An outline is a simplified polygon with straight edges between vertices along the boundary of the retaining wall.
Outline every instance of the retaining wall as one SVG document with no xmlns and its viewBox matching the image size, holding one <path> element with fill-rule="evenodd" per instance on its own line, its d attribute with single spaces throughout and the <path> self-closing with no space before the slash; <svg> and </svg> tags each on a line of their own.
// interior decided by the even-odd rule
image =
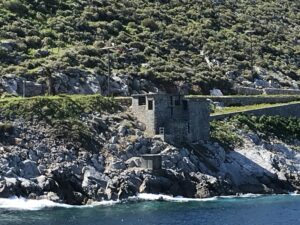
<svg viewBox="0 0 300 225">
<path fill-rule="evenodd" d="M 286 89 L 270 88 L 265 88 L 264 91 L 265 94 L 272 95 L 300 95 L 300 90 L 292 89 Z"/>
<path fill-rule="evenodd" d="M 215 102 L 221 102 L 223 103 L 225 107 L 230 106 L 238 106 L 251 105 L 268 103 L 272 104 L 281 103 L 286 103 L 294 101 L 300 101 L 300 95 L 286 95 L 282 96 L 202 96 L 192 97 L 190 96 L 186 98 L 199 99 L 210 99 Z M 114 99 L 119 103 L 126 106 L 131 106 L 132 102 L 132 98 L 130 97 L 115 97 Z"/>
<path fill-rule="evenodd" d="M 300 103 L 292 103 L 290 104 L 278 106 L 272 106 L 260 109 L 251 110 L 247 110 L 238 112 L 235 112 L 218 115 L 212 115 L 210 116 L 210 120 L 220 120 L 225 118 L 231 116 L 239 114 L 249 114 L 259 116 L 265 115 L 270 116 L 274 116 L 278 115 L 284 117 L 295 117 L 300 118 Z"/>
<path fill-rule="evenodd" d="M 203 98 L 210 99 L 214 102 L 222 102 L 225 107 L 230 106 L 238 106 L 251 105 L 268 103 L 272 104 L 281 103 L 286 103 L 294 101 L 300 101 L 300 95 L 286 95 L 284 96 L 203 96 L 191 97 L 194 98 Z"/>
</svg>

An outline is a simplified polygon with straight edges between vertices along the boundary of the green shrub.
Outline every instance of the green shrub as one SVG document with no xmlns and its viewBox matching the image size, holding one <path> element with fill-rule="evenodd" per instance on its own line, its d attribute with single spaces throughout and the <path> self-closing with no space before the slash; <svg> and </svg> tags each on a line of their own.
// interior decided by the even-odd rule
<svg viewBox="0 0 300 225">
<path fill-rule="evenodd" d="M 234 124 L 229 121 L 213 121 L 210 123 L 211 127 L 211 138 L 216 141 L 218 142 L 225 147 L 231 149 L 235 147 L 235 146 L 239 146 L 243 144 L 243 141 L 241 137 L 236 131 Z"/>
<path fill-rule="evenodd" d="M 41 39 L 37 36 L 29 36 L 28 38 L 27 36 L 25 40 L 28 47 L 28 48 L 32 48 L 36 49 L 41 48 L 42 44 Z"/>
<path fill-rule="evenodd" d="M 145 27 L 146 27 L 150 29 L 150 31 L 155 31 L 159 29 L 159 27 L 157 23 L 156 24 L 155 20 L 148 18 L 146 19 L 145 19 L 140 23 Z"/>
<path fill-rule="evenodd" d="M 4 0 L 3 4 L 6 9 L 10 10 L 10 11 L 20 15 L 24 15 L 28 13 L 28 9 L 26 7 L 22 2 L 21 0 Z"/>
<path fill-rule="evenodd" d="M 2 136 L 6 133 L 11 134 L 14 132 L 14 126 L 10 123 L 2 123 L 1 121 L 0 126 L 0 136 Z"/>
</svg>

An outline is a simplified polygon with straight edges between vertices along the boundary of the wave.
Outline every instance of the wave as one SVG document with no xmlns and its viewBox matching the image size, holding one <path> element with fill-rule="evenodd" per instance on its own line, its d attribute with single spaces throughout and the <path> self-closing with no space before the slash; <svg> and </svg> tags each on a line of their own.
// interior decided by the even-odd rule
<svg viewBox="0 0 300 225">
<path fill-rule="evenodd" d="M 187 198 L 179 196 L 175 197 L 167 195 L 159 194 L 153 194 L 141 193 L 136 196 L 130 197 L 127 199 L 122 201 L 118 200 L 114 201 L 108 201 L 94 202 L 88 205 L 78 206 L 54 202 L 49 200 L 33 200 L 27 199 L 20 197 L 21 198 L 16 197 L 5 199 L 0 197 L 0 209 L 15 210 L 20 210 L 33 211 L 40 210 L 48 208 L 89 208 L 99 206 L 109 206 L 117 204 L 123 202 L 148 201 L 157 201 L 180 202 L 208 202 L 224 200 L 244 199 L 248 198 L 251 199 L 261 197 L 273 196 L 271 195 L 254 194 L 248 193 L 250 194 L 245 194 L 226 196 L 217 196 L 215 197 L 198 199 L 194 198 Z M 300 196 L 296 193 L 291 193 L 287 195 L 294 196 Z"/>
<path fill-rule="evenodd" d="M 78 206 L 60 203 L 58 203 L 48 200 L 33 200 L 27 199 L 20 197 L 21 198 L 15 197 L 11 197 L 13 198 L 3 199 L 5 198 L 0 198 L 0 209 L 17 210 L 23 210 L 34 211 L 49 208 L 86 208 L 98 206 L 106 206 L 115 204 L 119 202 L 120 201 L 110 201 L 92 202 L 94 203 L 88 205 Z"/>
<path fill-rule="evenodd" d="M 229 199 L 248 198 L 255 198 L 263 196 L 264 195 L 258 194 L 250 194 L 252 193 L 246 194 L 237 195 L 227 196 L 218 196 L 207 198 L 198 199 L 196 198 L 187 198 L 179 196 L 175 197 L 170 196 L 166 195 L 158 194 L 151 194 L 141 193 L 143 194 L 139 194 L 135 197 L 130 197 L 129 200 L 136 200 L 155 201 L 162 201 L 181 202 L 201 202 L 214 201 L 218 201 L 224 199 Z"/>
</svg>

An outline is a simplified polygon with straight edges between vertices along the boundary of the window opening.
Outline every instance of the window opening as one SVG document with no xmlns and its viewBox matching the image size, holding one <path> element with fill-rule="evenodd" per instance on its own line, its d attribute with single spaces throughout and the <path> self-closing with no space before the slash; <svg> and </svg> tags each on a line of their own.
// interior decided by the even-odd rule
<svg viewBox="0 0 300 225">
<path fill-rule="evenodd" d="M 186 110 L 188 109 L 188 102 L 185 100 L 182 101 L 183 105 L 183 109 Z"/>
<path fill-rule="evenodd" d="M 177 97 L 179 98 L 175 100 L 175 105 L 178 106 L 180 105 L 180 96 Z"/>
<path fill-rule="evenodd" d="M 144 96 L 140 96 L 138 99 L 138 105 L 146 105 L 146 97 Z"/>
<path fill-rule="evenodd" d="M 170 96 L 170 105 L 173 106 L 173 98 L 174 97 Z"/>
<path fill-rule="evenodd" d="M 148 100 L 148 110 L 153 110 L 153 100 Z"/>
</svg>

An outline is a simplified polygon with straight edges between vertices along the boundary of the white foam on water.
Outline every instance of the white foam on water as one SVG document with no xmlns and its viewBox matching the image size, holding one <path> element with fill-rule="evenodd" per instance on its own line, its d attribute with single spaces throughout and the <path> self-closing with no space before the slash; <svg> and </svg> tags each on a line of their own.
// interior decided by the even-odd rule
<svg viewBox="0 0 300 225">
<path fill-rule="evenodd" d="M 231 199 L 246 198 L 255 198 L 263 196 L 267 196 L 262 194 L 258 194 L 246 193 L 248 194 L 233 195 L 225 196 L 221 196 L 217 198 L 220 199 L 229 199 L 227 198 Z"/>
<path fill-rule="evenodd" d="M 292 192 L 290 193 L 289 194 L 289 195 L 294 196 L 300 196 L 300 193 L 296 192 Z"/>
<path fill-rule="evenodd" d="M 115 201 L 107 201 L 93 202 L 88 205 L 78 206 L 54 202 L 49 200 L 30 200 L 23 198 L 14 197 L 9 199 L 0 198 L 0 209 L 16 210 L 20 210 L 33 211 L 40 210 L 48 208 L 90 208 L 100 206 L 109 206 L 117 204 L 123 202 L 119 200 Z M 223 200 L 230 199 L 251 198 L 255 198 L 265 196 L 269 196 L 271 195 L 253 194 L 249 193 L 249 194 L 234 195 L 228 196 L 219 196 L 208 198 L 196 199 L 198 198 L 187 198 L 179 196 L 175 197 L 167 195 L 159 194 L 153 194 L 141 193 L 136 196 L 130 197 L 125 201 L 157 201 L 180 202 L 206 202 Z M 287 195 L 296 196 L 300 196 L 300 194 L 295 193 L 291 193 Z"/>
<path fill-rule="evenodd" d="M 207 198 L 187 198 L 179 196 L 175 197 L 170 196 L 166 195 L 158 194 L 151 194 L 141 193 L 143 194 L 139 194 L 135 197 L 129 198 L 129 200 L 133 200 L 138 199 L 136 200 L 155 201 L 163 201 L 182 202 L 199 202 L 216 201 L 224 199 L 230 199 L 249 198 L 254 198 L 264 196 L 260 194 L 250 194 L 252 193 L 238 195 L 224 196 L 218 196 Z"/>
<path fill-rule="evenodd" d="M 166 201 L 177 202 L 181 202 L 198 201 L 196 202 L 202 201 L 200 202 L 209 201 L 214 201 L 218 199 L 218 197 L 206 198 L 201 199 L 191 198 L 187 198 L 179 196 L 175 197 L 170 196 L 161 194 L 152 194 L 142 193 L 140 194 L 139 194 L 135 197 L 130 197 L 129 200 L 137 200 L 154 201 Z"/>
<path fill-rule="evenodd" d="M 48 208 L 87 208 L 97 206 L 101 206 L 112 205 L 118 203 L 118 201 L 108 201 L 94 202 L 88 205 L 80 206 L 70 205 L 68 204 L 58 203 L 48 200 L 29 200 L 24 198 L 12 197 L 14 198 L 3 199 L 5 198 L 0 198 L 0 209 L 19 210 L 23 210 L 34 211 L 43 209 Z"/>
</svg>

